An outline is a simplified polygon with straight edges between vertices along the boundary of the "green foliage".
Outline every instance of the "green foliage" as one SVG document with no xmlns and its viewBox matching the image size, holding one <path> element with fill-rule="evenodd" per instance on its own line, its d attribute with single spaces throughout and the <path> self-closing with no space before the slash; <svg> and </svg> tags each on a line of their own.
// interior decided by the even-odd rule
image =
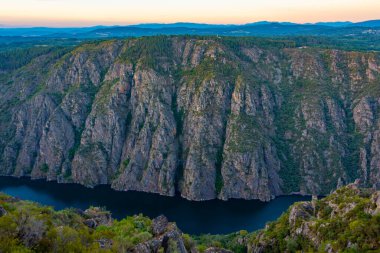
<svg viewBox="0 0 380 253">
<path fill-rule="evenodd" d="M 196 246 L 194 241 L 192 237 L 188 234 L 183 234 L 182 236 L 184 243 L 185 248 L 189 251 Z"/>
<path fill-rule="evenodd" d="M 126 218 L 120 221 L 114 221 L 113 225 L 109 227 L 105 226 L 100 226 L 95 229 L 91 229 L 83 223 L 87 216 L 80 215 L 75 209 L 66 209 L 58 212 L 49 207 L 45 207 L 31 202 L 15 200 L 5 195 L 0 194 L 0 205 L 7 211 L 6 215 L 0 217 L 0 252 L 97 252 L 99 248 L 98 240 L 103 239 L 110 239 L 114 242 L 110 252 L 124 252 L 132 248 L 137 244 L 148 240 L 152 238 L 151 227 L 151 220 L 141 215 Z M 97 214 L 109 212 L 96 208 Z"/>
<path fill-rule="evenodd" d="M 41 170 L 43 173 L 47 173 L 49 171 L 49 167 L 46 163 L 41 166 Z"/>
<path fill-rule="evenodd" d="M 172 56 L 172 47 L 171 40 L 166 36 L 155 36 L 153 37 L 145 37 L 142 39 L 137 39 L 132 42 L 132 46 L 127 49 L 120 58 L 120 60 L 125 62 L 129 62 L 135 65 L 139 64 L 141 66 L 154 69 L 160 72 L 166 71 L 159 62 L 164 61 L 170 59 Z"/>
<path fill-rule="evenodd" d="M 223 38 L 218 38 L 219 42 L 226 46 L 233 51 L 239 53 L 238 57 L 239 56 L 245 57 L 244 56 L 239 54 L 240 52 L 241 54 L 241 48 L 263 47 L 269 49 L 274 48 L 278 49 L 279 48 L 292 48 L 296 46 L 296 43 L 290 39 L 286 39 L 278 38 L 280 39 L 272 38 L 268 39 L 268 38 L 246 37 L 221 37 Z"/>
<path fill-rule="evenodd" d="M 63 176 L 65 176 L 63 177 L 67 180 L 71 178 L 72 172 L 71 170 L 66 170 Z"/>
<path fill-rule="evenodd" d="M 222 176 L 222 172 L 223 154 L 224 142 L 223 140 L 222 144 L 219 149 L 216 156 L 216 161 L 215 165 L 216 173 L 215 182 L 215 186 L 216 194 L 219 194 L 221 191 L 224 185 L 223 174 Z M 225 137 L 222 139 L 225 140 Z"/>
<path fill-rule="evenodd" d="M 181 77 L 183 80 L 187 80 L 188 82 L 192 82 L 195 86 L 198 92 L 202 86 L 202 83 L 209 81 L 213 79 L 218 79 L 223 80 L 226 82 L 234 82 L 239 74 L 238 68 L 236 68 L 236 65 L 229 62 L 224 63 L 211 57 L 205 57 L 197 66 L 184 70 L 182 70 L 178 73 L 176 75 Z"/>
<path fill-rule="evenodd" d="M 230 115 L 231 134 L 231 138 L 229 143 L 227 143 L 227 149 L 234 152 L 239 152 L 241 153 L 254 151 L 257 146 L 264 140 L 264 135 L 262 131 L 261 132 L 261 127 L 255 117 L 242 113 L 238 115 Z"/>
<path fill-rule="evenodd" d="M 53 47 L 42 47 L 34 46 L 36 47 L 24 48 L 16 48 L 12 50 L 8 50 L 6 51 L 0 52 L 0 71 L 11 71 L 19 68 L 25 65 L 26 65 L 30 62 L 35 58 L 42 55 L 47 54 L 51 52 L 56 49 Z"/>
<path fill-rule="evenodd" d="M 274 39 L 279 40 L 290 40 L 294 42 L 296 47 L 300 47 L 305 46 L 319 48 L 337 49 L 353 51 L 380 51 L 380 37 L 377 35 L 366 34 L 364 33 L 360 35 L 350 36 L 340 36 L 336 35 L 326 36 L 298 36 L 278 37 Z"/>
<path fill-rule="evenodd" d="M 113 238 L 116 242 L 116 247 L 119 252 L 124 252 L 132 249 L 137 244 L 148 240 L 152 238 L 151 227 L 151 220 L 141 215 L 138 216 L 128 217 L 120 221 L 115 221 L 112 227 L 101 226 L 96 229 L 94 236 L 99 239 L 104 237 L 109 239 Z"/>
<path fill-rule="evenodd" d="M 215 189 L 217 194 L 219 194 L 221 191 L 224 185 L 224 183 L 223 178 L 219 169 L 217 171 L 215 185 Z"/>
<path fill-rule="evenodd" d="M 124 168 L 127 168 L 129 164 L 130 160 L 131 159 L 127 159 L 123 161 L 123 164 Z"/>
<path fill-rule="evenodd" d="M 310 251 L 315 252 L 324 252 L 327 244 L 331 245 L 335 252 L 372 252 L 380 247 L 380 215 L 378 214 L 371 215 L 367 210 L 374 209 L 373 202 L 370 201 L 371 196 L 366 189 L 359 189 L 351 187 L 346 187 L 340 189 L 335 193 L 323 199 L 317 200 L 315 204 L 315 215 L 307 219 L 301 216 L 293 226 L 289 224 L 289 211 L 282 215 L 278 220 L 267 225 L 267 228 L 258 234 L 253 235 L 251 240 L 255 244 L 267 244 L 267 250 L 274 252 L 306 252 Z M 295 232 L 298 228 L 305 228 L 304 225 L 308 226 L 308 232 L 309 236 L 305 237 L 302 234 L 296 235 Z M 316 244 L 312 240 L 316 240 L 322 243 Z M 296 207 L 300 204 L 295 204 L 289 210 Z"/>
<path fill-rule="evenodd" d="M 120 79 L 114 79 L 116 80 L 103 82 L 103 83 L 96 96 L 96 100 L 94 102 L 97 109 L 97 113 L 101 115 L 105 115 L 107 112 L 107 103 L 109 103 L 111 98 L 114 87 L 119 80 Z"/>
<path fill-rule="evenodd" d="M 244 236 L 239 232 L 235 233 L 234 233 L 226 235 L 214 235 L 206 234 L 197 236 L 193 236 L 193 239 L 197 247 L 200 252 L 204 252 L 205 250 L 206 249 L 210 247 L 225 248 L 237 253 L 243 253 L 247 252 L 247 248 L 246 245 L 239 243 L 239 240 L 243 240 L 247 235 L 243 232 Z"/>
<path fill-rule="evenodd" d="M 294 224 L 289 222 L 290 210 L 304 207 L 301 203 L 296 203 L 276 221 L 268 223 L 264 230 L 253 233 L 243 230 L 235 233 L 224 235 L 212 235 L 208 234 L 193 236 L 183 233 L 182 238 L 187 251 L 196 248 L 202 253 L 209 247 L 223 248 L 239 253 L 246 253 L 248 244 L 263 245 L 266 252 L 324 252 L 327 244 L 337 252 L 370 252 L 380 247 L 380 214 L 370 214 L 369 210 L 374 210 L 376 206 L 375 202 L 371 201 L 373 191 L 366 189 L 359 189 L 352 187 L 346 187 L 325 198 L 313 202 L 314 213 L 311 217 L 299 216 Z M 106 252 L 130 252 L 137 244 L 148 241 L 153 238 L 152 227 L 152 220 L 142 215 L 138 215 L 119 220 L 114 220 L 112 225 L 108 226 L 102 225 L 94 229 L 87 227 L 83 222 L 91 216 L 84 215 L 74 209 L 66 209 L 58 212 L 49 207 L 44 207 L 28 201 L 19 201 L 0 193 L 0 206 L 6 210 L 7 214 L 0 217 L 0 252 L 98 252 L 100 248 L 99 241 L 106 240 L 112 241 Z M 296 229 L 308 225 L 308 231 L 314 238 L 295 233 Z M 104 209 L 92 207 L 85 213 L 110 214 Z M 176 241 L 168 240 L 168 248 L 176 248 Z M 313 242 L 314 239 L 321 242 L 317 245 Z"/>
</svg>

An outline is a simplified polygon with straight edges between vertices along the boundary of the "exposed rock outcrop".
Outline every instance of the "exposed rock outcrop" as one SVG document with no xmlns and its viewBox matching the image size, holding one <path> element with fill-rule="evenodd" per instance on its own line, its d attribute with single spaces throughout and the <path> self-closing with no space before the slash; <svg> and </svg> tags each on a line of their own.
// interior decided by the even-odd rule
<svg viewBox="0 0 380 253">
<path fill-rule="evenodd" d="M 1 205 L 0 207 L 0 217 L 1 217 L 7 214 L 7 212 Z"/>
<path fill-rule="evenodd" d="M 297 192 L 308 194 L 328 194 L 331 190 L 360 178 L 365 186 L 379 184 L 380 172 L 380 100 L 378 90 L 380 75 L 379 54 L 374 52 L 351 52 L 322 49 L 294 48 L 291 44 L 254 38 L 241 41 L 237 38 L 150 37 L 146 38 L 108 41 L 81 45 L 63 55 L 51 52 L 38 56 L 27 65 L 9 73 L 0 80 L 0 174 L 79 183 L 91 187 L 101 184 L 110 184 L 115 190 L 133 190 L 151 192 L 172 196 L 177 192 L 186 199 L 197 200 L 239 198 L 269 200 L 279 195 Z"/>
<path fill-rule="evenodd" d="M 267 225 L 265 229 L 256 234 L 252 241 L 248 246 L 248 252 L 252 253 L 271 252 L 314 251 L 333 252 L 354 251 L 365 252 L 374 250 L 376 251 L 380 245 L 378 239 L 379 234 L 378 227 L 379 224 L 378 219 L 380 199 L 380 192 L 370 188 L 360 188 L 360 183 L 358 179 L 355 183 L 346 186 L 337 190 L 330 195 L 319 200 L 315 199 L 309 202 L 301 202 L 295 204 L 277 221 Z"/>
<path fill-rule="evenodd" d="M 144 253 L 159 252 L 160 249 L 163 249 L 163 252 L 172 253 L 187 253 L 182 236 L 182 232 L 177 228 L 175 224 L 169 223 L 165 216 L 162 215 L 152 220 L 152 232 L 155 237 L 152 239 L 143 243 L 137 245 L 133 252 L 140 253 Z"/>
<path fill-rule="evenodd" d="M 97 207 L 93 207 L 88 209 L 83 212 L 83 216 L 87 219 L 84 222 L 84 224 L 91 228 L 95 228 L 102 225 L 103 226 L 111 226 L 113 222 L 113 220 L 110 212 L 100 209 L 102 208 Z"/>
</svg>

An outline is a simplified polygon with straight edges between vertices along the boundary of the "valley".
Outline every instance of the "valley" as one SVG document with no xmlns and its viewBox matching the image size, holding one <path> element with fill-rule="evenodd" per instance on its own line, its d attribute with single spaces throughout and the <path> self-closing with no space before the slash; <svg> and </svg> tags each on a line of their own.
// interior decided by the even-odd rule
<svg viewBox="0 0 380 253">
<path fill-rule="evenodd" d="M 278 196 L 294 193 L 324 195 L 340 186 L 361 179 L 368 187 L 377 184 L 380 175 L 378 125 L 380 57 L 378 53 L 370 51 L 350 51 L 296 46 L 295 41 L 252 38 L 181 36 L 160 36 L 141 38 L 92 42 L 73 47 L 53 47 L 39 50 L 31 49 L 21 50 L 18 58 L 9 59 L 0 80 L 0 175 L 27 176 L 36 179 L 56 180 L 61 183 L 77 183 L 90 187 L 106 184 L 119 191 L 142 191 L 174 196 L 177 191 L 182 197 L 190 200 L 231 199 L 258 199 L 266 202 Z"/>
</svg>

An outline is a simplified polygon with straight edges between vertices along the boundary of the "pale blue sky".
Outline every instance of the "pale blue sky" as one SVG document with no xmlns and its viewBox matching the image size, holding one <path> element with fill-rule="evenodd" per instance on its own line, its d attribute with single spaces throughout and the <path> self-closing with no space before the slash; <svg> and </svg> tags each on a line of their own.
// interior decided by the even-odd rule
<svg viewBox="0 0 380 253">
<path fill-rule="evenodd" d="M 165 23 L 176 22 L 225 23 L 247 23 L 261 20 L 303 22 L 332 21 L 342 20 L 358 21 L 372 19 L 380 19 L 380 0 L 193 0 L 189 1 L 179 0 L 163 0 L 159 1 L 148 0 L 28 0 L 0 0 L 0 24 L 8 26 L 85 26 L 102 24 L 106 25 L 119 24 L 128 24 L 152 22 L 161 22 Z"/>
</svg>

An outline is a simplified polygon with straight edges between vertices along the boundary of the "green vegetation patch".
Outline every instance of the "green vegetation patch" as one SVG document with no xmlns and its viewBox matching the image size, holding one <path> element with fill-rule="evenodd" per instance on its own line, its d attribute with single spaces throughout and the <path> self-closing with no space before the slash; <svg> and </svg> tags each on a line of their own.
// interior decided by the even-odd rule
<svg viewBox="0 0 380 253">
<path fill-rule="evenodd" d="M 145 37 L 137 39 L 133 41 L 131 46 L 120 56 L 120 60 L 125 62 L 134 64 L 135 66 L 138 64 L 143 67 L 154 69 L 157 71 L 162 72 L 166 70 L 161 66 L 160 62 L 163 60 L 170 60 L 172 57 L 172 40 L 167 36 L 155 36 L 153 37 Z"/>
<path fill-rule="evenodd" d="M 231 133 L 230 138 L 226 144 L 227 145 L 227 149 L 233 152 L 237 152 L 241 153 L 254 151 L 259 144 L 264 140 L 264 136 L 260 129 L 261 127 L 254 117 L 243 113 L 237 115 L 231 115 L 230 118 Z"/>
</svg>

